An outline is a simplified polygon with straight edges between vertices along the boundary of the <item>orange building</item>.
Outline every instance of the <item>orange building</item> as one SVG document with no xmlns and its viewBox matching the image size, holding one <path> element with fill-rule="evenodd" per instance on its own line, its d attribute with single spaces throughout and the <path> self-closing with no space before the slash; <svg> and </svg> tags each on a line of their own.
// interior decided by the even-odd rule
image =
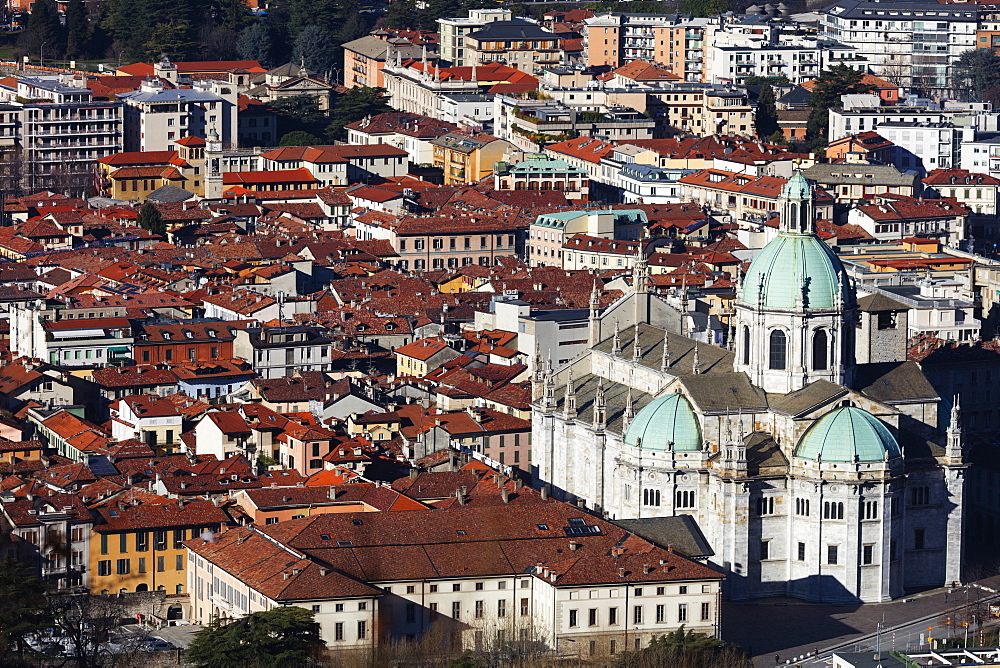
<svg viewBox="0 0 1000 668">
<path fill-rule="evenodd" d="M 388 487 L 382 487 L 369 483 L 349 483 L 349 484 L 326 486 L 276 487 L 241 490 L 235 493 L 233 498 L 255 525 L 264 525 L 323 514 L 357 512 L 371 512 L 427 509 L 427 505 L 412 499 Z"/>
</svg>

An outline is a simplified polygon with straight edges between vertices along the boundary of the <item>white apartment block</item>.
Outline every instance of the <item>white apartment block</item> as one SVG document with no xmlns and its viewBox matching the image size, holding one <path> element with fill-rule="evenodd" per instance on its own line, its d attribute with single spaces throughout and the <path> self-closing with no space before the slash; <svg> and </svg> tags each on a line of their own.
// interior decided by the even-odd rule
<svg viewBox="0 0 1000 668">
<path fill-rule="evenodd" d="M 192 88 L 164 88 L 160 80 L 150 80 L 143 83 L 139 90 L 117 95 L 125 104 L 125 151 L 155 151 L 172 150 L 175 141 L 187 136 L 207 138 L 210 131 L 215 130 L 224 148 L 234 146 L 237 128 L 237 89 L 235 85 L 225 81 L 195 81 Z"/>
<path fill-rule="evenodd" d="M 821 36 L 855 47 L 859 56 L 866 58 L 871 73 L 905 87 L 941 94 L 950 92 L 952 67 L 962 52 L 976 47 L 977 6 L 973 4 L 942 4 L 926 0 L 905 1 L 899 0 L 840 0 L 822 10 L 820 24 Z"/>
</svg>

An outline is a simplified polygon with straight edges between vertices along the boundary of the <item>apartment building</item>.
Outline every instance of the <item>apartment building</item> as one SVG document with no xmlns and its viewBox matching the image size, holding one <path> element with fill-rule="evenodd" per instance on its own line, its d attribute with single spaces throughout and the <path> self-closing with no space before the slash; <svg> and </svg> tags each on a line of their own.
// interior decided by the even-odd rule
<svg viewBox="0 0 1000 668">
<path fill-rule="evenodd" d="M 8 491 L 0 494 L 0 517 L 5 529 L 18 539 L 18 559 L 29 566 L 41 580 L 57 591 L 88 586 L 90 537 L 94 521 L 86 505 L 75 493 L 53 493 L 46 496 L 38 495 L 16 496 Z"/>
<path fill-rule="evenodd" d="M 399 257 L 394 263 L 402 269 L 421 271 L 427 270 L 452 269 L 471 265 L 494 266 L 501 257 L 518 257 L 520 220 L 517 216 L 450 215 L 443 216 L 403 217 L 388 223 L 377 220 L 369 223 L 359 220 L 357 226 L 357 239 L 387 239 Z"/>
<path fill-rule="evenodd" d="M 447 64 L 457 66 L 464 66 L 473 62 L 467 51 L 466 39 L 468 35 L 481 29 L 489 23 L 499 21 L 510 21 L 512 17 L 512 11 L 503 9 L 475 9 L 468 11 L 468 17 L 443 18 L 437 19 L 439 36 L 438 45 L 440 58 Z"/>
<path fill-rule="evenodd" d="M 922 90 L 929 93 L 947 95 L 951 93 L 953 66 L 962 53 L 977 46 L 978 11 L 976 4 L 942 4 L 927 0 L 840 0 L 822 9 L 820 16 L 821 36 L 855 48 L 858 57 L 866 59 L 870 73 L 890 80 L 906 88 Z"/>
<path fill-rule="evenodd" d="M 881 197 L 874 203 L 856 207 L 849 212 L 848 222 L 860 226 L 879 241 L 889 241 L 915 237 L 936 239 L 945 244 L 957 247 L 965 241 L 967 222 L 971 211 L 954 200 L 942 199 L 938 200 L 895 197 Z"/>
<path fill-rule="evenodd" d="M 171 503 L 146 503 L 137 499 L 129 500 L 123 499 L 110 501 L 92 510 L 96 519 L 90 539 L 89 586 L 91 593 L 102 594 L 155 591 L 164 591 L 170 594 L 188 594 L 188 555 L 184 542 L 190 539 L 204 535 L 216 535 L 231 522 L 223 510 L 210 501 L 175 501 Z"/>
<path fill-rule="evenodd" d="M 142 442 L 151 448 L 161 448 L 172 449 L 177 447 L 182 429 L 182 416 L 177 407 L 171 400 L 152 395 L 135 394 L 120 399 L 111 405 L 111 425 L 112 437 L 119 441 L 134 439 Z"/>
<path fill-rule="evenodd" d="M 528 73 L 534 73 L 544 66 L 559 64 L 563 59 L 559 37 L 554 33 L 544 30 L 535 23 L 521 19 L 489 22 L 482 28 L 469 34 L 465 39 L 466 51 L 465 59 L 471 64 L 484 64 L 497 62 L 511 66 Z"/>
<path fill-rule="evenodd" d="M 124 143 L 127 151 L 148 151 L 171 150 L 175 141 L 193 135 L 207 140 L 210 131 L 214 131 L 224 147 L 235 146 L 237 130 L 237 87 L 227 81 L 198 80 L 189 88 L 165 88 L 159 79 L 144 81 L 138 90 L 117 95 L 125 104 Z"/>
<path fill-rule="evenodd" d="M 487 134 L 475 134 L 449 133 L 430 141 L 433 149 L 432 165 L 442 169 L 444 174 L 444 185 L 459 185 L 478 182 L 492 174 L 496 163 L 504 160 L 507 155 L 516 148 L 509 142 Z"/>
<path fill-rule="evenodd" d="M 561 211 L 539 215 L 531 225 L 528 232 L 527 255 L 529 265 L 533 267 L 563 266 L 563 252 L 564 242 L 577 235 L 610 240 L 639 240 L 649 222 L 643 210 L 613 209 L 599 209 L 594 210 Z"/>
<path fill-rule="evenodd" d="M 384 38 L 373 35 L 368 35 L 343 44 L 344 62 L 344 74 L 343 85 L 348 88 L 359 87 L 384 87 L 383 70 L 387 61 L 391 61 L 398 56 L 404 59 L 416 59 L 421 57 L 422 49 L 406 39 L 388 37 Z"/>
<path fill-rule="evenodd" d="M 652 15 L 608 13 L 583 20 L 586 37 L 586 63 L 591 66 L 607 65 L 616 68 L 634 60 L 643 60 L 666 66 L 680 79 L 694 82 L 703 80 L 705 35 L 711 20 L 671 15 Z"/>
<path fill-rule="evenodd" d="M 432 141 L 458 129 L 457 125 L 434 118 L 406 112 L 390 112 L 363 119 L 347 125 L 349 145 L 389 144 L 406 151 L 411 163 L 421 165 L 432 164 L 435 151 L 432 146 Z"/>
<path fill-rule="evenodd" d="M 335 650 L 372 649 L 395 638 L 419 638 L 433 629 L 453 637 L 460 647 L 484 649 L 508 642 L 538 642 L 556 651 L 596 658 L 646 646 L 651 638 L 679 627 L 717 636 L 721 574 L 566 504 L 540 500 L 530 502 L 411 511 L 323 514 L 259 528 L 237 528 L 211 541 L 188 540 L 193 620 L 201 624 L 217 618 L 236 618 L 285 604 L 313 610 L 323 642 Z M 412 531 L 415 524 L 425 525 L 425 512 L 435 512 L 432 531 Z M 535 495 L 524 488 L 503 493 L 503 499 Z"/>
<path fill-rule="evenodd" d="M 324 328 L 306 326 L 262 326 L 237 330 L 233 346 L 234 356 L 251 362 L 255 371 L 263 378 L 278 378 L 292 375 L 296 371 L 330 371 L 332 367 L 331 345 L 332 339 Z"/>
</svg>

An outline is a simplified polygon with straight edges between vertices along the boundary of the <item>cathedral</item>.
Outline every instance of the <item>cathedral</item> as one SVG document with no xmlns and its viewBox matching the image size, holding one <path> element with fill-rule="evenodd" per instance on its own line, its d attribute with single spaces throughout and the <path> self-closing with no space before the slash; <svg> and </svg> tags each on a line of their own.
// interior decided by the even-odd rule
<svg viewBox="0 0 1000 668">
<path fill-rule="evenodd" d="M 806 179 L 798 172 L 782 190 L 779 233 L 756 256 L 737 287 L 730 351 L 674 332 L 670 306 L 649 290 L 646 264 L 637 262 L 631 291 L 601 313 L 595 298 L 591 310 L 589 350 L 557 368 L 538 359 L 534 377 L 532 469 L 538 484 L 616 520 L 688 515 L 696 521 L 714 553 L 709 562 L 727 574 L 727 596 L 734 600 L 781 595 L 822 602 L 879 602 L 901 597 L 906 589 L 960 582 L 963 544 L 963 494 L 966 464 L 958 405 L 937 395 L 916 364 L 906 360 L 906 336 L 887 318 L 872 318 L 873 299 L 860 300 L 838 257 L 815 233 L 814 195 Z M 880 352 L 877 360 L 855 352 L 859 342 Z"/>
</svg>

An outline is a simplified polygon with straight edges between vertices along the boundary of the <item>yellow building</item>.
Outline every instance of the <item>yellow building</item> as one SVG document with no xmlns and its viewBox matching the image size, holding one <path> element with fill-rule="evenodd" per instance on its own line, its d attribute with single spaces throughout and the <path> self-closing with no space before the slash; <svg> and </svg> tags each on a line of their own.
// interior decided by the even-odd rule
<svg viewBox="0 0 1000 668">
<path fill-rule="evenodd" d="M 511 143 L 493 136 L 484 134 L 470 135 L 459 133 L 449 133 L 432 140 L 434 166 L 444 170 L 444 185 L 460 185 L 477 182 L 490 175 L 496 162 L 504 160 L 507 153 L 515 147 Z"/>
<path fill-rule="evenodd" d="M 166 151 L 122 152 L 98 159 L 99 185 L 103 195 L 117 199 L 143 201 L 154 191 L 161 187 L 169 185 L 184 189 L 198 196 L 204 196 L 205 140 L 198 137 L 185 137 L 175 142 L 176 150 Z"/>
<path fill-rule="evenodd" d="M 125 493 L 115 501 L 94 509 L 98 518 L 91 534 L 89 573 L 90 592 L 95 593 L 141 592 L 161 590 L 171 594 L 186 594 L 187 574 L 185 540 L 197 537 L 206 531 L 217 533 L 225 529 L 230 520 L 224 511 L 209 501 L 170 501 L 144 493 L 138 498 L 130 498 L 130 493 Z"/>
<path fill-rule="evenodd" d="M 416 340 L 408 344 L 395 348 L 394 352 L 397 363 L 397 374 L 418 377 L 422 377 L 446 362 L 459 356 L 461 354 L 436 337 Z"/>
</svg>

